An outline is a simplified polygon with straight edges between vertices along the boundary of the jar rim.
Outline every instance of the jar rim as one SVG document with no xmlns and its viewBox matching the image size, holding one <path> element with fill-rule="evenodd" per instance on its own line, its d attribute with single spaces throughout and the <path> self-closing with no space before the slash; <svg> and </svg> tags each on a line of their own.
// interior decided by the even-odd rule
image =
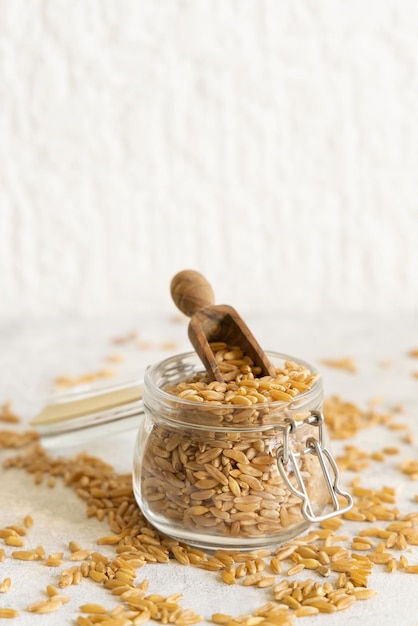
<svg viewBox="0 0 418 626">
<path fill-rule="evenodd" d="M 198 402 L 178 397 L 171 393 L 164 390 L 154 381 L 153 377 L 158 370 L 162 368 L 167 368 L 172 364 L 193 359 L 196 363 L 196 368 L 190 370 L 190 376 L 205 371 L 204 367 L 196 352 L 191 351 L 177 354 L 155 363 L 147 367 L 144 377 L 144 393 L 147 388 L 151 390 L 153 395 L 160 400 L 173 401 L 174 398 L 177 403 L 184 404 L 185 407 L 199 406 L 203 409 L 215 406 L 213 402 L 205 401 Z M 278 400 L 267 402 L 261 402 L 254 405 L 254 408 L 260 409 L 267 407 L 277 409 L 284 409 L 296 401 L 299 403 L 322 390 L 322 376 L 318 368 L 306 361 L 292 355 L 266 350 L 265 354 L 271 358 L 284 361 L 291 361 L 299 365 L 306 367 L 312 373 L 318 375 L 313 385 L 307 390 L 297 394 L 290 400 Z M 220 403 L 219 406 L 234 407 L 234 405 Z M 182 381 L 180 379 L 172 383 L 181 382 Z"/>
</svg>

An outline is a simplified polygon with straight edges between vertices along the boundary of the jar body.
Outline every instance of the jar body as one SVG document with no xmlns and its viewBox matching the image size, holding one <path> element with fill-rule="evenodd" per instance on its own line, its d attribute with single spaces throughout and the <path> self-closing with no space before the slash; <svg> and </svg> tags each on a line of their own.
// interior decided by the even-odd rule
<svg viewBox="0 0 418 626">
<path fill-rule="evenodd" d="M 315 514 L 320 514 L 327 505 L 329 494 L 318 459 L 306 442 L 317 437 L 317 428 L 305 418 L 322 407 L 323 396 L 321 380 L 317 380 L 310 390 L 297 396 L 290 402 L 274 402 L 247 407 L 191 402 L 163 392 L 167 384 L 183 380 L 201 367 L 194 352 L 169 359 L 148 369 L 144 383 L 144 402 L 145 416 L 136 440 L 133 481 L 135 496 L 144 515 L 157 529 L 178 540 L 206 549 L 233 549 L 246 550 L 275 543 L 281 543 L 303 532 L 310 525 L 302 509 L 302 500 L 291 490 L 279 469 L 277 460 L 286 436 L 286 447 L 292 450 L 291 461 L 286 464 L 287 480 L 298 489 L 297 470 Z M 268 352 L 269 357 L 275 365 L 290 357 Z M 293 425 L 291 434 L 286 429 L 290 419 Z"/>
</svg>

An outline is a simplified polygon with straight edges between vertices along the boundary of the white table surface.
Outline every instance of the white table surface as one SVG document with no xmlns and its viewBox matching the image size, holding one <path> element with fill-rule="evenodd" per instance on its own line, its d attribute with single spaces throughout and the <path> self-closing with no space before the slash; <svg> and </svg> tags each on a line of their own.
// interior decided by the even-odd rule
<svg viewBox="0 0 418 626">
<path fill-rule="evenodd" d="M 323 376 L 326 396 L 335 394 L 364 406 L 372 399 L 380 396 L 383 410 L 402 402 L 404 409 L 398 420 L 409 425 L 415 436 L 415 442 L 407 445 L 402 439 L 405 433 L 378 426 L 364 430 L 348 442 L 367 450 L 381 450 L 387 446 L 397 446 L 401 453 L 391 457 L 383 464 L 375 462 L 362 472 L 362 484 L 376 488 L 386 485 L 397 489 L 397 503 L 402 513 L 417 512 L 418 481 L 412 481 L 398 469 L 401 459 L 418 459 L 418 380 L 411 375 L 418 370 L 418 360 L 406 356 L 409 349 L 418 347 L 418 318 L 409 316 L 404 318 L 348 316 L 333 317 L 256 317 L 247 321 L 264 348 L 295 355 L 320 366 Z M 142 373 L 147 365 L 175 353 L 189 351 L 185 320 L 162 315 L 151 319 L 54 319 L 34 321 L 3 321 L 0 325 L 0 403 L 9 400 L 24 424 L 41 408 L 55 377 L 59 375 L 75 376 L 109 367 L 122 376 L 132 373 Z M 68 539 L 79 541 L 83 547 L 96 548 L 95 540 L 108 532 L 106 524 L 85 516 L 85 505 L 72 491 L 58 484 L 54 489 L 42 486 L 33 487 L 33 477 L 23 471 L 0 468 L 0 527 L 10 524 L 21 524 L 24 516 L 30 512 L 35 522 L 28 536 L 27 549 L 43 545 L 47 553 L 64 551 L 68 554 Z M 220 584 L 217 574 L 171 563 L 147 566 L 138 571 L 137 580 L 150 579 L 150 592 L 166 595 L 177 592 L 184 594 L 181 604 L 186 608 L 192 608 L 207 621 L 214 612 L 224 612 L 235 616 L 251 612 L 272 598 L 272 590 Z M 19 626 L 37 624 L 72 624 L 80 613 L 79 606 L 86 602 L 99 602 L 112 609 L 119 600 L 91 580 L 62 590 L 72 598 L 58 613 L 40 616 L 25 611 L 29 604 L 43 597 L 46 585 L 58 583 L 57 569 L 47 568 L 40 562 L 23 562 L 7 557 L 0 565 L 0 583 L 6 576 L 12 579 L 11 589 L 0 596 L 0 607 L 11 607 L 20 610 L 20 616 L 11 622 Z M 336 626 L 362 622 L 366 624 L 418 626 L 418 576 L 399 571 L 388 575 L 381 566 L 375 566 L 369 585 L 379 593 L 373 599 L 356 603 L 347 611 L 304 618 L 304 624 L 331 624 Z M 130 472 L 135 431 L 108 437 L 99 437 L 89 450 L 113 465 L 119 472 Z M 354 374 L 320 365 L 320 359 L 351 356 L 358 365 L 358 372 Z M 112 339 L 135 331 L 144 344 L 142 348 L 133 342 L 118 346 L 112 345 Z M 73 456 L 88 446 L 82 445 L 52 450 L 52 454 Z M 358 529 L 355 522 L 345 522 L 342 533 L 354 536 Z M 418 546 L 406 552 L 410 564 L 418 564 Z M 340 454 L 347 441 L 332 441 L 334 455 Z M 115 353 L 124 355 L 124 362 L 113 364 L 106 358 Z M 347 487 L 355 474 L 344 471 L 342 484 Z M 1 450 L 0 461 L 14 455 L 16 451 Z M 0 540 L 8 556 L 13 551 Z M 384 360 L 391 360 L 391 367 L 381 367 Z M 0 423 L 0 431 L 9 428 L 9 424 Z M 62 569 L 72 564 L 64 563 Z"/>
</svg>

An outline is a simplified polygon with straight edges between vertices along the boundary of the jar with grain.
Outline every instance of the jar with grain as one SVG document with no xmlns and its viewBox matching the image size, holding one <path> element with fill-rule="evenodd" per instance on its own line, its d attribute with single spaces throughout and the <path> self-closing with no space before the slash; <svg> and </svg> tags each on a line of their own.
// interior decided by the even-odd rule
<svg viewBox="0 0 418 626">
<path fill-rule="evenodd" d="M 351 498 L 338 487 L 338 468 L 327 447 L 327 438 L 322 413 L 323 390 L 321 376 L 312 366 L 299 359 L 272 352 L 267 353 L 276 370 L 276 377 L 259 377 L 250 360 L 237 349 L 221 345 L 214 348 L 225 382 L 210 382 L 196 353 L 188 353 L 174 356 L 148 368 L 144 380 L 144 418 L 138 434 L 135 448 L 133 481 L 135 497 L 144 515 L 157 529 L 178 540 L 205 549 L 233 549 L 244 550 L 284 542 L 304 531 L 310 524 L 344 512 L 352 506 Z"/>
</svg>

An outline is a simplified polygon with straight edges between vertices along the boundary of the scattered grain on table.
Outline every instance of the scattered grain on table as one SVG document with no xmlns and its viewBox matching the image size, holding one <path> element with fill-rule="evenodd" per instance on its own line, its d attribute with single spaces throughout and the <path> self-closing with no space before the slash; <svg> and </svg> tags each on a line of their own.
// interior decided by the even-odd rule
<svg viewBox="0 0 418 626">
<path fill-rule="evenodd" d="M 356 363 L 352 357 L 346 357 L 342 358 L 334 359 L 328 358 L 324 358 L 320 359 L 320 363 L 325 366 L 343 370 L 347 371 L 351 373 L 356 373 L 358 370 Z"/>
<path fill-rule="evenodd" d="M 79 626 L 88 626 L 101 620 L 110 626 L 122 624 L 137 626 L 150 620 L 186 626 L 200 622 L 203 617 L 180 605 L 181 593 L 174 596 L 148 592 L 148 581 L 136 582 L 137 572 L 149 563 L 164 563 L 175 560 L 185 566 L 205 569 L 223 583 L 260 588 L 260 594 L 269 601 L 247 615 L 233 616 L 217 612 L 211 617 L 214 623 L 230 626 L 292 625 L 295 618 L 350 609 L 355 602 L 373 599 L 376 592 L 368 586 L 374 567 L 393 576 L 399 571 L 412 576 L 418 574 L 418 565 L 410 562 L 405 553 L 418 545 L 418 513 L 401 514 L 396 504 L 396 490 L 389 486 L 373 489 L 355 479 L 350 487 L 355 502 L 352 511 L 311 528 L 309 532 L 272 550 L 243 552 L 220 550 L 211 555 L 162 535 L 145 520 L 134 499 L 130 474 L 117 475 L 109 464 L 84 452 L 73 459 L 50 457 L 37 443 L 35 434 L 10 431 L 5 435 L 0 432 L 0 447 L 9 448 L 26 447 L 25 452 L 4 461 L 4 468 L 20 468 L 32 474 L 36 485 L 52 477 L 75 491 L 86 503 L 86 515 L 107 523 L 109 531 L 97 538 L 97 546 L 103 545 L 115 555 L 111 557 L 90 546 L 81 546 L 69 538 L 68 553 L 53 552 L 46 555 L 41 545 L 35 550 L 8 550 L 15 543 L 24 543 L 24 531 L 37 532 L 31 516 L 27 515 L 23 523 L 0 528 L 0 538 L 6 546 L 0 549 L 0 560 L 10 558 L 35 562 L 21 567 L 37 567 L 36 563 L 62 566 L 47 589 L 47 597 L 29 605 L 28 610 L 39 613 L 58 611 L 71 596 L 71 585 L 100 584 L 118 601 L 112 608 L 99 607 L 94 602 L 80 608 L 87 611 L 76 619 Z M 374 403 L 364 410 L 335 396 L 326 399 L 324 410 L 328 429 L 332 438 L 348 439 L 362 429 L 378 425 L 400 431 L 394 418 L 396 411 L 378 412 Z M 362 451 L 355 446 L 347 445 L 343 456 L 338 459 L 341 469 L 360 471 L 373 461 L 384 463 L 387 455 L 398 454 L 396 446 L 373 452 Z M 412 459 L 400 464 L 399 470 L 413 479 L 418 478 L 418 464 Z M 346 519 L 356 526 L 356 532 L 343 533 Z M 2 617 L 17 617 L 18 610 L 5 608 Z M 6 578 L 0 585 L 3 589 L 9 584 Z M 68 590 L 69 596 L 60 595 L 63 588 Z"/>
<path fill-rule="evenodd" d="M 74 387 L 81 385 L 90 384 L 105 379 L 114 377 L 117 373 L 112 369 L 104 368 L 97 371 L 93 371 L 79 376 L 73 376 L 65 375 L 59 376 L 54 379 L 55 387 L 56 391 L 59 391 Z"/>
<path fill-rule="evenodd" d="M 11 410 L 11 403 L 9 402 L 4 402 L 0 407 L 0 421 L 1 421 L 9 423 L 16 423 L 20 422 L 20 418 Z"/>
</svg>

